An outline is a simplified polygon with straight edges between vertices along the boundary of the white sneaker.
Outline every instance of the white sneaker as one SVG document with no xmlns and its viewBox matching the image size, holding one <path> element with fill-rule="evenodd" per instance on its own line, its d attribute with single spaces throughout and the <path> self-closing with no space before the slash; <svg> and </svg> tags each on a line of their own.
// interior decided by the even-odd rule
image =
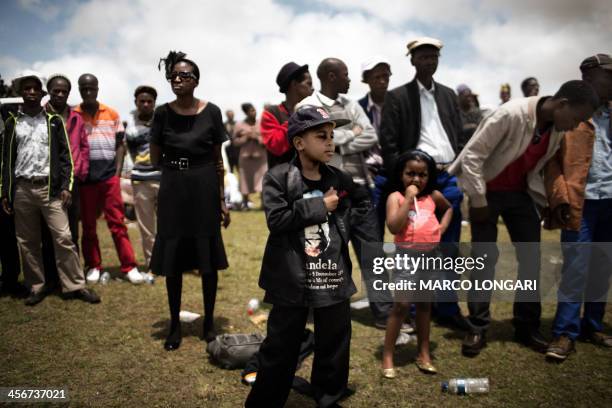
<svg viewBox="0 0 612 408">
<path fill-rule="evenodd" d="M 98 283 L 98 282 L 100 278 L 100 270 L 97 268 L 91 268 L 87 271 L 86 275 L 86 279 L 87 283 Z"/>
<path fill-rule="evenodd" d="M 133 284 L 140 284 L 144 282 L 144 279 L 142 275 L 138 270 L 137 268 L 133 268 L 126 274 L 126 278 Z"/>
</svg>

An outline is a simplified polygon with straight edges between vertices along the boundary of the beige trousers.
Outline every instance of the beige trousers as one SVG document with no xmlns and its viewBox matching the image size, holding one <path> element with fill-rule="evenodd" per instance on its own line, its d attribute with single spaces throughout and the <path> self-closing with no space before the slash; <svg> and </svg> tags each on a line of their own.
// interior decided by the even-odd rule
<svg viewBox="0 0 612 408">
<path fill-rule="evenodd" d="M 62 206 L 61 200 L 53 197 L 49 198 L 46 181 L 34 183 L 21 179 L 17 181 L 14 203 L 15 223 L 18 246 L 20 251 L 26 286 L 30 287 L 32 291 L 36 293 L 44 289 L 45 277 L 42 258 L 40 213 L 42 215 L 50 230 L 55 252 L 56 264 L 63 292 L 69 292 L 85 288 L 85 280 L 76 247 L 72 239 L 66 210 Z"/>
<path fill-rule="evenodd" d="M 149 268 L 151 257 L 156 235 L 156 224 L 157 204 L 160 181 L 150 180 L 148 181 L 132 181 L 132 185 L 134 194 L 134 203 L 138 225 L 141 233 L 143 252 L 147 268 Z"/>
</svg>

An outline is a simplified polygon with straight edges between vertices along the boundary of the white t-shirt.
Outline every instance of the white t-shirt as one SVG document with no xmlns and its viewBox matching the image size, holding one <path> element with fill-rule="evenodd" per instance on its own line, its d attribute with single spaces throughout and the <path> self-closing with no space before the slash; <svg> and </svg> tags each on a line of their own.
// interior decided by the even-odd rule
<svg viewBox="0 0 612 408">
<path fill-rule="evenodd" d="M 427 152 L 438 163 L 449 163 L 453 161 L 455 157 L 455 153 L 440 119 L 438 110 L 434 95 L 435 87 L 432 81 L 432 88 L 428 90 L 417 80 L 420 98 L 421 118 L 420 139 L 417 148 Z"/>
</svg>

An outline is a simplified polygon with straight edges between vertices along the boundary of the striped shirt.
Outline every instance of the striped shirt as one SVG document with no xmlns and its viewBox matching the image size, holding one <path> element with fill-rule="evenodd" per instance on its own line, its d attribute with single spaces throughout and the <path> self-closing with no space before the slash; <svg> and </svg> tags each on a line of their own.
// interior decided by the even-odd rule
<svg viewBox="0 0 612 408">
<path fill-rule="evenodd" d="M 117 141 L 123 140 L 124 127 L 117 112 L 104 104 L 100 103 L 98 110 L 94 117 L 83 111 L 81 105 L 77 106 L 74 110 L 80 114 L 84 120 L 89 146 L 89 171 L 86 182 L 98 182 L 106 180 L 112 177 L 116 171 L 116 153 Z"/>
</svg>

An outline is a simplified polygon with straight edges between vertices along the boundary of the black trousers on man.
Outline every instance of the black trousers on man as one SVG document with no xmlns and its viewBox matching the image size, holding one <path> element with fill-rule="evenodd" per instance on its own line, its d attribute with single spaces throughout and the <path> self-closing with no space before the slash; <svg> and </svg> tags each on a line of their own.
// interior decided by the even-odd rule
<svg viewBox="0 0 612 408">
<path fill-rule="evenodd" d="M 360 219 L 351 218 L 350 239 L 360 266 L 363 281 L 369 301 L 369 306 L 375 321 L 380 322 L 386 322 L 393 305 L 393 300 L 390 291 L 375 291 L 372 286 L 374 279 L 381 279 L 381 277 L 373 274 L 372 269 L 372 248 L 377 248 L 373 244 L 382 242 L 380 239 L 380 232 L 384 225 L 380 226 L 377 217 L 376 207 L 372 207 L 370 211 Z M 367 254 L 363 252 L 367 245 L 370 244 L 370 250 Z"/>
<path fill-rule="evenodd" d="M 495 268 L 499 255 L 499 251 L 496 243 L 498 230 L 497 225 L 498 217 L 502 217 L 516 251 L 516 256 L 518 263 L 518 280 L 528 280 L 539 279 L 540 269 L 540 248 L 541 228 L 540 219 L 533 201 L 526 192 L 488 192 L 487 198 L 490 214 L 487 220 L 479 223 L 471 222 L 472 240 L 472 257 L 486 256 L 485 267 L 482 271 L 471 271 L 471 281 L 493 280 L 495 276 Z M 539 291 L 516 291 L 513 309 L 514 318 L 513 323 L 516 330 L 524 330 L 537 329 L 540 323 L 541 307 Z M 475 333 L 483 333 L 488 329 L 491 320 L 490 309 L 490 302 L 491 292 L 471 290 L 468 295 L 469 320 L 470 330 Z"/>
<path fill-rule="evenodd" d="M 269 315 L 267 326 L 267 336 L 261 346 L 258 354 L 259 364 L 256 380 L 245 403 L 246 408 L 259 407 L 273 408 L 284 406 L 290 391 L 297 366 L 301 343 L 309 311 L 309 307 L 291 307 L 274 305 Z M 349 299 L 333 305 L 313 309 L 315 344 L 311 378 L 312 393 L 319 407 L 331 407 L 346 394 L 348 381 L 351 331 L 350 308 Z"/>
<path fill-rule="evenodd" d="M 3 288 L 10 291 L 12 289 L 17 285 L 20 268 L 19 254 L 17 244 L 14 219 L 14 215 L 8 215 L 0 208 L 0 260 L 2 267 L 2 272 L 1 279 Z"/>
</svg>

